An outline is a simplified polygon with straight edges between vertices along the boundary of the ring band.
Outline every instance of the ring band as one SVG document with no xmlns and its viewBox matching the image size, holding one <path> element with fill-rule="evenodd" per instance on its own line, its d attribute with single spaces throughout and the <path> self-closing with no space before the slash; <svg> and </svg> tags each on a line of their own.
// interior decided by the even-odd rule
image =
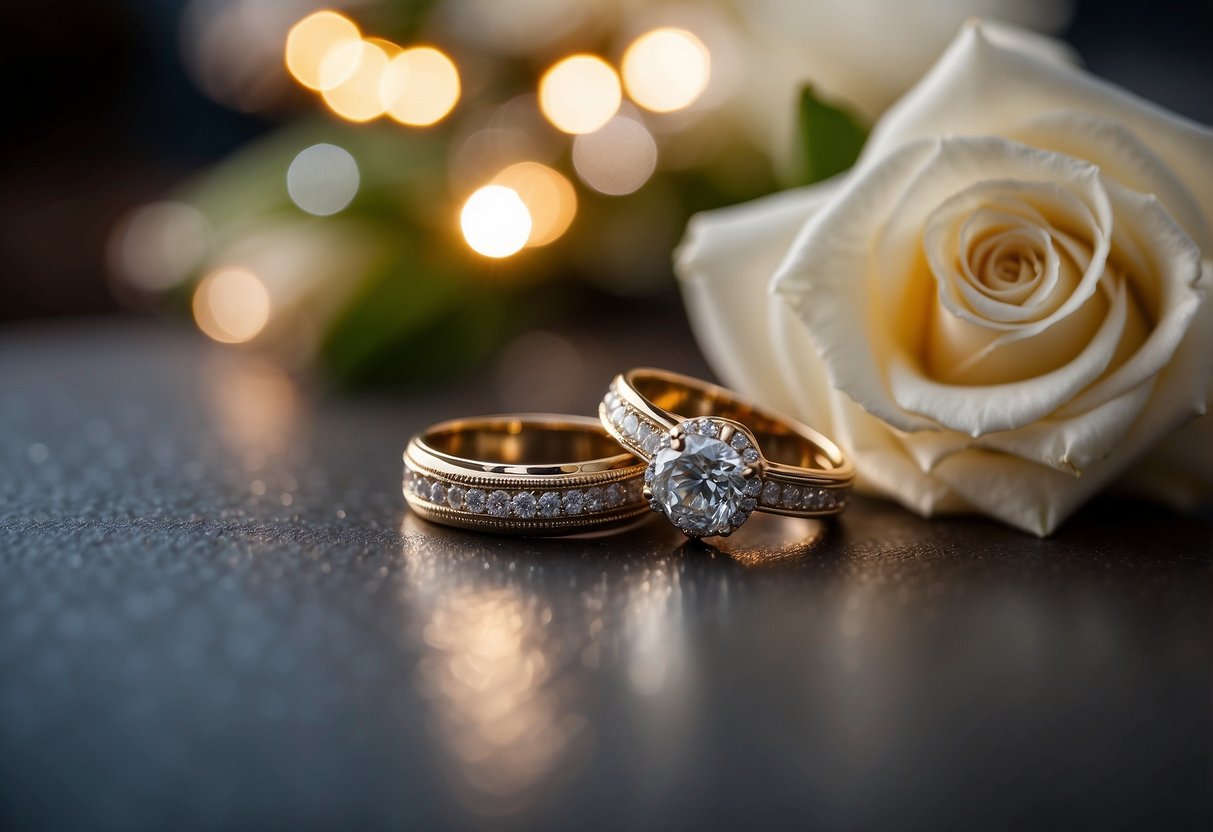
<svg viewBox="0 0 1213 832">
<path fill-rule="evenodd" d="M 403 493 L 410 508 L 424 519 L 447 525 L 496 533 L 538 536 L 575 534 L 625 524 L 646 511 L 642 482 L 645 464 L 618 446 L 596 419 L 561 415 L 531 414 L 460 419 L 440 423 L 411 438 L 404 453 Z"/>
<path fill-rule="evenodd" d="M 645 496 L 653 510 L 659 511 L 689 536 L 727 535 L 743 524 L 753 510 L 798 517 L 821 517 L 839 514 L 846 508 L 854 478 L 854 468 L 835 443 L 809 427 L 753 403 L 727 389 L 686 376 L 643 367 L 616 376 L 599 407 L 600 422 L 614 439 L 647 462 Z"/>
</svg>

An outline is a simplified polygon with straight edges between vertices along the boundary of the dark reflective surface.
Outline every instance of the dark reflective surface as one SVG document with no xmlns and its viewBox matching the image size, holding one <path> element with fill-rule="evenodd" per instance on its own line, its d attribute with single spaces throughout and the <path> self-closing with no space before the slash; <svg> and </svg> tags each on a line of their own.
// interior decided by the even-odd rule
<svg viewBox="0 0 1213 832">
<path fill-rule="evenodd" d="M 688 828 L 1022 828 L 1029 825 L 1207 829 L 1211 819 L 1210 528 L 1165 512 L 1104 500 L 1045 542 L 973 519 L 928 524 L 885 504 L 861 500 L 838 526 L 765 517 L 717 548 L 685 542 L 658 520 L 609 537 L 523 541 L 454 532 L 406 516 L 399 494 L 399 453 L 409 433 L 435 419 L 487 410 L 482 383 L 448 391 L 427 403 L 317 402 L 273 368 L 177 334 L 112 328 L 0 337 L 0 792 L 6 828 Z M 575 403 L 589 409 L 614 368 L 591 366 Z M 610 354 L 607 344 L 578 344 L 586 354 Z"/>
</svg>

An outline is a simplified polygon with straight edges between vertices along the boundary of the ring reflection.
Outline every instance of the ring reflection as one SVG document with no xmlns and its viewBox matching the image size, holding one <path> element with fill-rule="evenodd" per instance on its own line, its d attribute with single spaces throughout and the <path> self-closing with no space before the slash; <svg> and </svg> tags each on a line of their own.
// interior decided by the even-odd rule
<svg viewBox="0 0 1213 832">
<path fill-rule="evenodd" d="M 680 574 L 684 557 L 619 558 L 620 537 L 586 537 L 556 541 L 509 539 L 462 533 L 430 524 L 408 514 L 402 524 L 406 606 L 413 618 L 410 635 L 422 649 L 414 684 L 429 708 L 428 719 L 448 781 L 466 806 L 484 815 L 525 812 L 541 797 L 559 792 L 552 785 L 573 773 L 594 745 L 594 688 L 606 677 L 618 675 L 638 694 L 680 696 L 687 679 Z M 648 547 L 654 546 L 648 528 L 622 533 Z M 586 559 L 601 558 L 601 569 L 585 570 Z M 657 551 L 671 551 L 660 539 Z"/>
</svg>

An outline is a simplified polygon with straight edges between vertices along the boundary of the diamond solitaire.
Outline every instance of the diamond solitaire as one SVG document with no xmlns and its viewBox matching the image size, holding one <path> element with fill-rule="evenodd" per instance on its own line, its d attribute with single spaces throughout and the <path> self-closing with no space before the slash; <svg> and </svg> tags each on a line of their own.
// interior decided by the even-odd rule
<svg viewBox="0 0 1213 832">
<path fill-rule="evenodd" d="M 661 512 L 685 534 L 698 537 L 730 534 L 745 521 L 756 506 L 754 495 L 761 488 L 756 465 L 746 461 L 745 454 L 752 441 L 733 424 L 703 419 L 683 422 L 671 431 L 668 442 L 653 456 L 646 474 L 647 492 L 651 508 Z"/>
<path fill-rule="evenodd" d="M 615 376 L 598 407 L 602 428 L 626 450 L 645 461 L 643 495 L 650 509 L 661 514 L 688 537 L 727 536 L 746 523 L 752 511 L 798 518 L 821 518 L 837 515 L 846 508 L 854 477 L 854 468 L 836 444 L 810 427 L 750 401 L 725 388 L 690 377 L 651 368 L 636 368 Z"/>
</svg>

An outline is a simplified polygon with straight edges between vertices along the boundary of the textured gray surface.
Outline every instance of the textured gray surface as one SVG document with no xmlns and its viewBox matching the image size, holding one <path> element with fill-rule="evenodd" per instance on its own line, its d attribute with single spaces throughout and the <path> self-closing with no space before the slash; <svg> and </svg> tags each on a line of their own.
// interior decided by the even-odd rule
<svg viewBox="0 0 1213 832">
<path fill-rule="evenodd" d="M 1105 501 L 1082 513 L 1055 538 L 1042 542 L 977 520 L 927 524 L 887 505 L 861 500 L 837 528 L 767 522 L 736 536 L 729 551 L 684 544 L 658 522 L 610 538 L 525 542 L 444 531 L 406 516 L 398 493 L 399 452 L 409 432 L 437 418 L 521 404 L 494 391 L 493 374 L 425 401 L 339 401 L 306 394 L 273 368 L 174 331 L 126 323 L 0 333 L 0 798 L 5 828 L 636 828 L 778 826 L 845 828 L 1019 827 L 1044 821 L 1123 828 L 1210 828 L 1211 759 L 1210 527 L 1160 511 Z M 529 392 L 536 404 L 588 408 L 612 370 L 608 343 L 585 334 L 574 350 L 550 340 Z M 536 347 L 533 339 L 502 355 L 504 371 Z M 814 541 L 799 548 L 780 543 L 796 533 Z"/>
</svg>

